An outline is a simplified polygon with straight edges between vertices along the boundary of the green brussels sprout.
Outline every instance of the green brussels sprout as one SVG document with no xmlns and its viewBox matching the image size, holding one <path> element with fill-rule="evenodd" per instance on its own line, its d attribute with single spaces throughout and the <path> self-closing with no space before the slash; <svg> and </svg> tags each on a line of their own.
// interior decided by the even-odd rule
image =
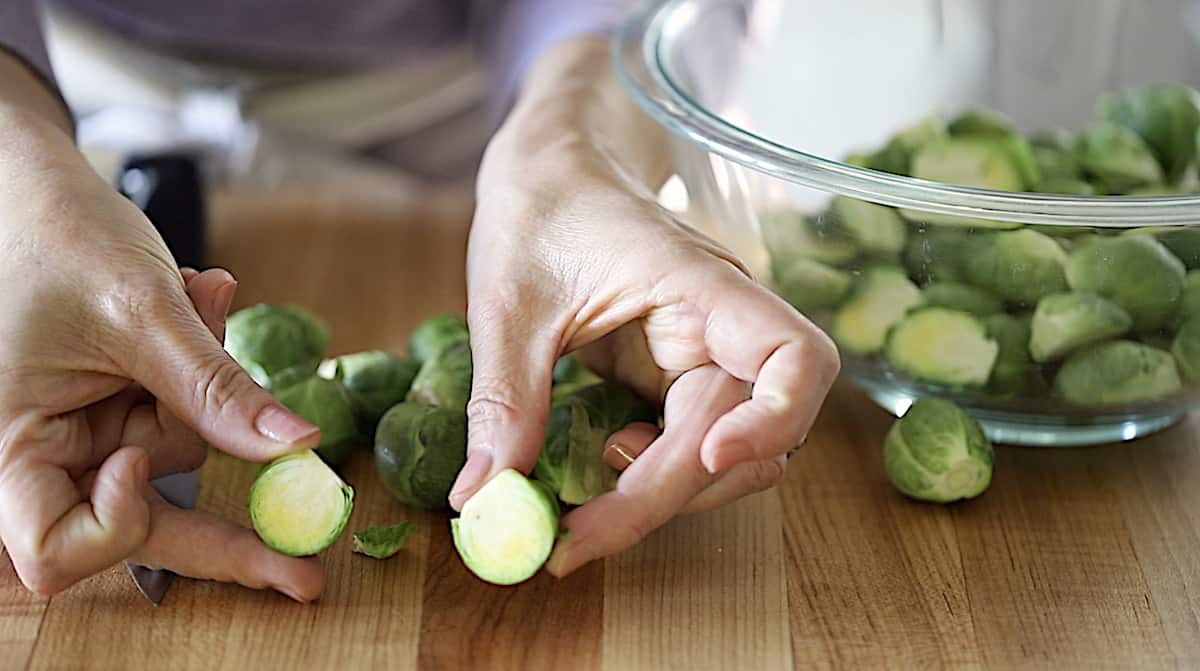
<svg viewBox="0 0 1200 671">
<path fill-rule="evenodd" d="M 903 256 L 904 265 L 910 276 L 922 283 L 961 281 L 965 277 L 961 261 L 971 234 L 964 231 L 941 227 L 932 227 L 927 229 L 913 231 L 908 237 Z"/>
<path fill-rule="evenodd" d="M 316 451 L 319 456 L 332 465 L 342 464 L 349 458 L 358 435 L 358 426 L 351 399 L 341 384 L 315 375 L 311 375 L 304 380 L 273 392 L 280 403 L 317 426 L 320 430 L 320 442 Z"/>
<path fill-rule="evenodd" d="M 1098 237 L 1072 251 L 1067 264 L 1067 279 L 1072 290 L 1096 292 L 1120 305 L 1133 319 L 1135 331 L 1150 331 L 1164 327 L 1178 309 L 1185 272 L 1183 264 L 1162 245 L 1149 235 L 1121 235 L 1113 237 Z"/>
<path fill-rule="evenodd" d="M 1171 345 L 1171 349 L 1179 368 L 1190 382 L 1196 383 L 1200 381 L 1200 319 L 1192 318 L 1185 322 L 1176 335 Z"/>
<path fill-rule="evenodd" d="M 387 559 L 398 553 L 411 533 L 415 530 L 415 525 L 408 521 L 385 527 L 369 528 L 353 532 L 353 552 L 377 559 Z"/>
<path fill-rule="evenodd" d="M 836 306 L 847 294 L 853 282 L 850 273 L 831 267 L 809 258 L 798 257 L 776 267 L 774 277 L 779 294 L 792 305 L 802 312 Z"/>
<path fill-rule="evenodd" d="M 1031 318 L 1027 316 L 1016 316 L 1002 313 L 989 316 L 983 320 L 987 335 L 997 343 L 998 347 L 997 357 L 987 384 L 987 389 L 990 393 L 1005 396 L 1020 394 L 1033 394 L 1045 390 L 1048 386 L 1041 373 L 1041 368 L 1034 363 L 1029 352 L 1029 343 L 1031 335 Z"/>
<path fill-rule="evenodd" d="M 896 133 L 883 148 L 867 157 L 867 168 L 902 175 L 910 175 L 913 156 L 923 146 L 946 137 L 947 133 L 946 127 L 940 118 L 931 115 L 924 118 L 917 123 Z"/>
<path fill-rule="evenodd" d="M 959 137 L 936 141 L 926 145 L 914 156 L 912 176 L 919 179 L 971 187 L 1008 191 L 1023 191 L 1025 184 L 1025 179 L 1010 146 L 993 138 L 979 137 Z"/>
<path fill-rule="evenodd" d="M 959 387 L 982 387 L 987 383 L 998 353 L 998 344 L 988 337 L 983 323 L 969 313 L 940 307 L 922 307 L 911 312 L 889 330 L 883 355 L 892 368 L 915 379 L 933 383 Z"/>
<path fill-rule="evenodd" d="M 387 410 L 404 400 L 419 369 L 419 364 L 413 359 L 378 350 L 372 350 L 341 356 L 324 362 L 319 370 L 321 376 L 340 382 L 349 394 L 362 434 L 369 437 L 373 436 L 377 424 Z"/>
<path fill-rule="evenodd" d="M 412 384 L 405 400 L 464 412 L 470 398 L 473 368 L 469 340 L 460 340 L 439 351 L 422 365 Z"/>
<path fill-rule="evenodd" d="M 839 196 L 833 200 L 830 210 L 833 221 L 858 243 L 859 247 L 868 254 L 883 256 L 899 254 L 904 247 L 907 230 L 903 220 L 893 208 L 857 199 Z"/>
<path fill-rule="evenodd" d="M 1122 233 L 1128 235 L 1148 234 L 1152 236 L 1161 243 L 1174 255 L 1181 261 L 1188 270 L 1200 268 L 1200 228 L 1194 227 L 1169 227 L 1163 226 L 1128 229 Z"/>
<path fill-rule="evenodd" d="M 481 580 L 498 585 L 514 585 L 533 577 L 546 562 L 559 535 L 559 509 L 554 497 L 543 484 L 527 478 L 515 470 L 507 469 L 495 475 L 463 505 L 461 515 L 450 522 L 454 545 L 465 566 Z"/>
<path fill-rule="evenodd" d="M 311 365 L 305 364 L 293 366 L 276 372 L 269 376 L 260 384 L 267 390 L 273 393 L 302 382 L 306 381 L 314 375 L 314 371 Z"/>
<path fill-rule="evenodd" d="M 566 394 L 583 387 L 602 381 L 602 379 L 581 363 L 577 357 L 570 353 L 559 358 L 553 370 L 553 386 L 552 395 L 557 396 Z"/>
<path fill-rule="evenodd" d="M 353 508 L 354 490 L 311 450 L 305 450 L 279 457 L 262 468 L 250 488 L 248 506 L 253 528 L 266 545 L 276 551 L 291 556 L 307 556 L 319 553 L 334 543 L 344 530 Z"/>
<path fill-rule="evenodd" d="M 864 153 L 852 153 L 846 156 L 841 160 L 845 164 L 863 168 L 871 168 L 871 156 Z"/>
<path fill-rule="evenodd" d="M 968 284 L 956 282 L 932 282 L 923 289 L 923 293 L 926 305 L 944 307 L 966 312 L 981 317 L 985 317 L 1003 311 L 1003 302 L 995 295 L 987 291 Z"/>
<path fill-rule="evenodd" d="M 1013 135 L 1011 122 L 1005 115 L 993 110 L 979 108 L 966 110 L 947 125 L 950 136 L 970 136 L 1004 138 Z"/>
<path fill-rule="evenodd" d="M 604 462 L 604 449 L 610 435 L 634 422 L 657 423 L 658 414 L 654 406 L 625 386 L 610 382 L 600 382 L 555 398 L 552 403 L 543 448 L 534 469 L 534 477 L 546 485 L 566 504 L 581 505 L 591 498 L 612 488 L 619 473 Z"/>
<path fill-rule="evenodd" d="M 1094 185 L 1081 179 L 1075 178 L 1056 176 L 1052 176 L 1043 180 L 1042 187 L 1042 191 L 1049 194 L 1091 196 L 1100 194 Z"/>
<path fill-rule="evenodd" d="M 914 403 L 905 415 L 894 423 L 887 435 L 884 448 L 885 468 L 890 481 L 901 493 L 916 500 L 945 503 L 977 497 L 987 489 L 991 481 L 994 458 L 994 451 L 977 421 L 963 409 L 949 401 L 933 398 L 923 398 Z"/>
<path fill-rule="evenodd" d="M 1179 310 L 1173 321 L 1175 325 L 1181 325 L 1192 318 L 1200 315 L 1200 270 L 1193 270 L 1186 274 L 1180 300 Z"/>
<path fill-rule="evenodd" d="M 1127 128 L 1113 123 L 1101 122 L 1082 134 L 1076 155 L 1082 168 L 1104 185 L 1106 191 L 1117 193 L 1161 182 L 1164 178 L 1161 168 L 1149 146 L 1135 133 Z"/>
<path fill-rule="evenodd" d="M 450 491 L 466 460 L 466 417 L 462 411 L 413 403 L 400 403 L 389 410 L 380 421 L 375 437 L 374 452 L 377 470 L 385 486 L 394 497 L 403 503 L 431 510 L 447 509 Z"/>
<path fill-rule="evenodd" d="M 859 256 L 860 250 L 857 243 L 844 232 L 820 220 L 815 221 L 798 212 L 787 210 L 762 213 L 759 219 L 764 244 L 774 265 L 784 265 L 796 258 L 802 257 L 812 259 L 828 265 L 839 266 L 847 264 Z"/>
<path fill-rule="evenodd" d="M 324 322 L 299 306 L 258 304 L 233 313 L 227 320 L 224 347 L 233 359 L 259 384 L 267 387 L 271 376 L 285 369 L 299 366 L 307 367 L 309 373 L 313 373 L 324 357 L 329 338 L 328 329 Z"/>
<path fill-rule="evenodd" d="M 968 244 L 962 265 L 968 281 L 1016 304 L 1033 306 L 1043 296 L 1065 290 L 1068 286 L 1063 266 L 1068 255 L 1053 238 L 1033 230 L 1026 229 L 1018 231 L 977 234 Z"/>
<path fill-rule="evenodd" d="M 467 340 L 469 336 L 467 323 L 462 316 L 448 313 L 434 316 L 425 320 L 416 327 L 410 337 L 409 354 L 418 364 L 423 365 L 436 356 L 438 352 L 461 341 Z"/>
<path fill-rule="evenodd" d="M 1162 331 L 1138 334 L 1137 341 L 1148 346 L 1165 351 L 1171 351 L 1173 344 L 1173 336 L 1169 333 Z"/>
<path fill-rule="evenodd" d="M 1033 317 L 1029 347 L 1033 359 L 1038 362 L 1046 362 L 1060 358 L 1081 347 L 1121 336 L 1131 328 L 1133 321 L 1129 314 L 1118 305 L 1094 293 L 1077 291 L 1047 295 L 1039 301 Z"/>
<path fill-rule="evenodd" d="M 1031 149 L 1034 159 L 1043 178 L 1042 188 L 1046 188 L 1047 183 L 1054 181 L 1080 181 L 1080 168 L 1077 160 L 1073 152 L 1040 146 L 1036 146 Z"/>
<path fill-rule="evenodd" d="M 840 347 L 853 354 L 868 355 L 879 352 L 883 346 L 887 332 L 895 323 L 899 322 L 910 309 L 922 304 L 924 300 L 922 293 L 899 268 L 888 266 L 874 266 L 864 270 L 852 289 L 850 297 L 835 313 L 830 334 Z"/>
<path fill-rule="evenodd" d="M 1170 180 L 1178 179 L 1193 162 L 1196 155 L 1196 136 L 1200 128 L 1200 94 L 1187 86 L 1155 83 L 1104 97 L 1099 103 L 1099 115 L 1136 133 L 1153 150 Z"/>
<path fill-rule="evenodd" d="M 1102 405 L 1132 403 L 1157 400 L 1174 394 L 1183 387 L 1175 361 L 1170 353 L 1134 341 L 1118 340 L 1107 342 L 1078 351 L 1067 358 L 1054 380 L 1054 388 L 1060 396 L 1071 403 L 1082 405 Z"/>
<path fill-rule="evenodd" d="M 1077 145 L 1077 140 L 1071 132 L 1061 128 L 1046 128 L 1033 133 L 1029 138 L 1030 144 L 1035 148 L 1043 148 L 1068 153 L 1073 153 Z"/>
</svg>

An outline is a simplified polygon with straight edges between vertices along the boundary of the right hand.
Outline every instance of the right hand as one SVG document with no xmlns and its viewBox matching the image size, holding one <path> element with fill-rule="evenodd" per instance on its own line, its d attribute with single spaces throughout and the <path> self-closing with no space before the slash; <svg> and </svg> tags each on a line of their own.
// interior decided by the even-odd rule
<svg viewBox="0 0 1200 671">
<path fill-rule="evenodd" d="M 249 530 L 204 513 L 177 509 L 156 496 L 148 480 L 197 468 L 204 460 L 206 442 L 239 458 L 262 463 L 290 451 L 316 447 L 318 428 L 283 408 L 227 355 L 219 341 L 237 282 L 223 270 L 180 272 L 160 236 L 141 212 L 94 173 L 64 133 L 49 124 L 24 118 L 18 133 L 6 117 L 0 120 L 0 321 L 0 537 L 22 582 L 35 593 L 52 594 L 125 559 L 192 577 L 237 582 L 253 588 L 273 587 L 299 601 L 315 600 L 324 587 L 324 575 L 316 558 L 291 558 L 271 551 Z"/>
</svg>

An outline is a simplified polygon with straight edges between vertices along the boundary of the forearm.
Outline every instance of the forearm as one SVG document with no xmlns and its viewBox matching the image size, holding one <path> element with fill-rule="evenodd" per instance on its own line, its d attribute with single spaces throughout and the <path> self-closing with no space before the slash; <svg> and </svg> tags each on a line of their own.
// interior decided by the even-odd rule
<svg viewBox="0 0 1200 671">
<path fill-rule="evenodd" d="M 630 186 L 655 192 L 670 175 L 670 162 L 665 132 L 640 109 L 624 89 L 613 70 L 608 40 L 598 37 L 578 37 L 546 51 L 528 72 L 515 106 L 490 145 L 478 178 L 481 194 L 498 184 L 511 183 L 515 172 L 529 179 L 553 178 L 567 168 L 579 168 L 628 182 Z"/>
<path fill-rule="evenodd" d="M 26 63 L 10 52 L 0 47 L 0 124 L 7 128 L 11 124 L 27 123 L 36 118 L 55 126 L 69 136 L 73 136 L 73 122 L 62 100 L 48 85 L 46 81 L 34 73 Z"/>
</svg>

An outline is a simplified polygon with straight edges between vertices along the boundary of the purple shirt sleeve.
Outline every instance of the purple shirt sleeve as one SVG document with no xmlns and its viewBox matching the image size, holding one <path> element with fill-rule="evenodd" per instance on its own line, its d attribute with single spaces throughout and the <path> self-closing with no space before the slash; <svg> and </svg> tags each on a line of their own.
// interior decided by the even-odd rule
<svg viewBox="0 0 1200 671">
<path fill-rule="evenodd" d="M 45 78 L 50 79 L 52 73 L 43 40 L 42 31 L 37 8 L 37 0 L 4 0 L 0 5 L 0 47 L 13 52 L 33 66 L 35 70 Z"/>
<path fill-rule="evenodd" d="M 634 7 L 636 0 L 477 0 L 472 30 L 492 79 L 491 108 L 496 118 L 506 112 L 519 89 L 525 72 L 544 51 L 562 41 L 583 35 L 609 36 Z"/>
</svg>

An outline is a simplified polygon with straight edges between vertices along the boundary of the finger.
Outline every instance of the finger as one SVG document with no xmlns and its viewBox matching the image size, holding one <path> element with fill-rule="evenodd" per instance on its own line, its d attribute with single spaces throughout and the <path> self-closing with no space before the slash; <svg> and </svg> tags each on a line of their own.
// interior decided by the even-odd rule
<svg viewBox="0 0 1200 671">
<path fill-rule="evenodd" d="M 699 443 L 713 422 L 745 397 L 744 385 L 711 364 L 687 372 L 678 379 L 668 394 L 664 408 L 665 428 L 663 434 L 622 473 L 615 490 L 599 496 L 567 515 L 562 522 L 568 533 L 556 546 L 547 565 L 547 570 L 560 577 L 597 558 L 619 552 L 633 545 L 670 519 L 715 479 L 700 463 Z"/>
<path fill-rule="evenodd" d="M 611 435 L 607 441 L 603 456 L 606 463 L 613 468 L 618 470 L 623 471 L 637 459 L 659 436 L 660 432 L 658 427 L 648 423 L 638 422 L 629 425 Z"/>
<path fill-rule="evenodd" d="M 467 407 L 468 429 L 468 460 L 452 488 L 449 500 L 454 510 L 461 510 L 462 504 L 496 473 L 509 468 L 528 474 L 532 469 L 542 448 L 551 395 L 552 373 L 558 350 L 558 341 L 537 331 L 530 320 L 514 313 L 496 315 L 491 307 L 469 311 L 473 368 L 471 398 Z"/>
<path fill-rule="evenodd" d="M 710 472 L 721 472 L 739 463 L 767 460 L 784 453 L 801 442 L 810 429 L 840 369 L 840 363 L 836 348 L 827 336 L 774 294 L 747 281 L 717 297 L 705 338 L 714 362 L 736 377 L 755 383 L 751 398 L 720 419 L 705 438 L 701 452 L 702 460 Z M 756 324 L 754 329 L 743 328 L 749 323 Z"/>
<path fill-rule="evenodd" d="M 187 285 L 195 276 L 199 274 L 198 270 L 188 267 L 180 267 L 180 273 L 185 285 Z"/>
<path fill-rule="evenodd" d="M 722 507 L 749 495 L 770 489 L 781 482 L 786 472 L 787 457 L 782 455 L 771 459 L 756 462 L 740 463 L 724 473 L 709 487 L 695 497 L 681 510 L 681 514 L 688 514 L 716 509 Z"/>
<path fill-rule="evenodd" d="M 237 281 L 224 269 L 209 269 L 194 276 L 186 285 L 186 291 L 202 321 L 219 343 L 224 341 L 225 322 L 237 288 Z"/>
<path fill-rule="evenodd" d="M 148 481 L 148 457 L 141 448 L 127 447 L 110 454 L 95 474 L 85 501 L 65 470 L 50 465 L 37 463 L 28 458 L 19 463 L 9 463 L 0 491 L 0 529 L 18 574 L 28 588 L 42 594 L 53 594 L 125 558 L 145 541 L 150 523 L 149 507 L 141 494 Z"/>
<path fill-rule="evenodd" d="M 206 456 L 206 444 L 199 435 L 160 404 L 140 385 L 131 385 L 119 393 L 86 408 L 87 424 L 91 433 L 92 455 L 91 463 L 81 464 L 84 469 L 97 466 L 113 452 L 125 445 L 136 445 L 143 448 L 149 456 L 151 478 L 193 470 L 202 466 Z"/>
<path fill-rule="evenodd" d="M 156 568 L 166 568 L 180 575 L 197 579 L 236 583 L 252 589 L 274 589 L 301 603 L 315 601 L 324 590 L 325 576 L 320 562 L 316 557 L 297 558 L 284 555 L 269 549 L 252 531 L 205 512 L 183 510 L 168 503 L 155 493 L 147 492 L 151 502 L 151 528 L 145 544 L 129 558 L 136 563 Z"/>
<path fill-rule="evenodd" d="M 239 458 L 262 462 L 295 450 L 313 448 L 320 442 L 318 428 L 285 408 L 255 382 L 226 352 L 197 314 L 186 293 L 163 287 L 147 295 L 130 314 L 116 316 L 125 320 L 118 326 L 125 339 L 111 353 L 114 359 L 174 414 L 193 428 L 210 444 Z"/>
</svg>

